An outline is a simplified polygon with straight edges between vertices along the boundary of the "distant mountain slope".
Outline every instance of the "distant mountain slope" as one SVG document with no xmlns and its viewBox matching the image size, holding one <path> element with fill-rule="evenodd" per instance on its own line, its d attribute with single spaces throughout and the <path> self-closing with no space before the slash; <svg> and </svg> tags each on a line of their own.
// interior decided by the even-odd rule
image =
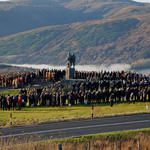
<svg viewBox="0 0 150 150">
<path fill-rule="evenodd" d="M 150 49 L 149 51 L 150 43 L 150 15 L 147 15 L 147 17 L 137 16 L 128 18 L 96 21 L 91 21 L 83 23 L 76 23 L 68 25 L 63 25 L 48 27 L 41 28 L 21 33 L 3 38 L 1 38 L 0 43 L 0 62 L 19 63 L 38 63 L 61 64 L 65 64 L 67 52 L 69 51 L 74 52 L 77 57 L 77 62 L 80 64 L 96 64 L 105 63 L 109 64 L 114 63 L 129 63 L 131 64 L 136 61 L 142 59 L 150 59 Z"/>
<path fill-rule="evenodd" d="M 61 64 L 65 64 L 66 58 L 68 51 L 74 52 L 77 57 L 77 64 L 97 64 L 104 63 L 108 64 L 115 63 L 128 63 L 132 64 L 134 68 L 149 67 L 150 57 L 150 4 L 143 4 L 134 2 L 130 0 L 11 0 L 11 2 L 0 2 L 0 62 L 5 63 L 38 63 Z M 16 33 L 18 34 L 11 34 Z"/>
<path fill-rule="evenodd" d="M 6 72 L 6 74 L 16 72 L 25 72 L 34 71 L 34 69 L 22 67 L 17 67 L 4 64 L 0 64 L 0 72 L 1 74 L 5 74 Z"/>
<path fill-rule="evenodd" d="M 126 10 L 126 15 L 130 15 L 131 13 L 131 12 L 127 13 L 130 8 L 135 8 L 133 9 L 132 10 L 132 15 L 135 14 L 140 14 L 143 7 L 144 6 L 146 7 L 147 5 L 140 4 L 132 1 L 130 0 L 10 0 L 10 2 L 0 2 L 0 37 L 10 35 L 15 33 L 22 32 L 36 28 L 45 26 L 56 25 L 68 24 L 77 22 L 81 22 L 91 20 L 95 20 L 100 19 L 107 18 L 118 15 L 120 11 L 125 10 Z"/>
</svg>

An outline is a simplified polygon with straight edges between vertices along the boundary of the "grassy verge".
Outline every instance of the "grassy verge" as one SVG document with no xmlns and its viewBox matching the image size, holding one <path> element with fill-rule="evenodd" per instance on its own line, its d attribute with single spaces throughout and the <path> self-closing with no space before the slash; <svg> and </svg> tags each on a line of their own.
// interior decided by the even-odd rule
<svg viewBox="0 0 150 150">
<path fill-rule="evenodd" d="M 11 96 L 16 95 L 20 94 L 19 93 L 19 90 L 15 89 L 17 90 L 8 90 L 2 91 L 1 90 L 0 95 L 7 95 L 5 96 L 9 95 L 13 95 Z"/>
<path fill-rule="evenodd" d="M 0 110 L 0 127 L 8 127 L 9 125 L 9 120 L 10 112 L 12 112 L 13 116 L 13 124 L 14 126 L 21 125 L 27 125 L 45 123 L 50 122 L 54 122 L 67 120 L 82 119 L 91 118 L 91 106 L 82 106 L 76 105 L 78 106 L 67 107 L 69 106 L 59 107 L 36 107 L 32 108 L 28 107 L 24 108 L 23 107 L 21 111 L 6 111 Z M 150 113 L 150 109 L 147 112 L 146 108 L 146 104 L 141 102 L 133 104 L 124 103 L 116 104 L 112 107 L 106 104 L 104 105 L 96 105 L 94 108 L 94 117 L 102 117 L 109 116 L 122 115 L 129 114 L 146 113 Z M 149 107 L 150 108 L 150 103 L 148 103 Z"/>
<path fill-rule="evenodd" d="M 63 139 L 51 140 L 51 143 L 55 143 L 68 142 L 72 143 L 83 142 L 89 142 L 93 140 L 101 140 L 114 141 L 112 142 L 117 141 L 127 141 L 131 140 L 135 138 L 137 139 L 141 137 L 143 135 L 150 136 L 150 129 L 139 129 L 137 130 L 133 130 L 118 132 L 104 133 L 92 135 L 83 136 L 78 138 L 69 138 Z"/>
<path fill-rule="evenodd" d="M 11 146 L 7 146 L 6 149 L 9 150 L 20 150 L 18 149 L 27 150 L 35 149 L 38 150 L 45 150 L 49 149 L 54 150 L 58 149 L 58 146 L 61 144 L 63 148 L 63 150 L 73 149 L 74 150 L 80 149 L 81 150 L 87 150 L 89 145 L 90 148 L 95 150 L 111 148 L 111 149 L 115 149 L 115 143 L 117 149 L 127 149 L 132 148 L 132 147 L 137 149 L 136 147 L 138 143 L 139 140 L 140 144 L 140 147 L 145 149 L 149 147 L 148 141 L 149 143 L 150 139 L 150 129 L 140 129 L 142 130 L 127 131 L 110 133 L 100 134 L 84 136 L 79 138 L 69 138 L 57 140 L 50 140 L 39 142 L 30 142 L 26 144 L 19 144 Z M 131 148 L 130 146 L 131 144 Z"/>
</svg>

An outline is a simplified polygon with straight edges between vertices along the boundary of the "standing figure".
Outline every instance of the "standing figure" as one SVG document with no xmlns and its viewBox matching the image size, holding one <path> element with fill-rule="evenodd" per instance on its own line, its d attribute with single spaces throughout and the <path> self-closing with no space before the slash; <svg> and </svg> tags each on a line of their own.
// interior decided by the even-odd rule
<svg viewBox="0 0 150 150">
<path fill-rule="evenodd" d="M 75 55 L 73 53 L 71 56 L 70 51 L 67 56 L 67 67 L 69 68 L 73 67 L 74 69 L 75 65 Z"/>
</svg>

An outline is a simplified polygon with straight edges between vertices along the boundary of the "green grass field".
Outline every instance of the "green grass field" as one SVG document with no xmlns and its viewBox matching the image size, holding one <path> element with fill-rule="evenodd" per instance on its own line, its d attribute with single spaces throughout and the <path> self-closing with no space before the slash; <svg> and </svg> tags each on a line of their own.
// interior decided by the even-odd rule
<svg viewBox="0 0 150 150">
<path fill-rule="evenodd" d="M 0 95 L 18 95 L 19 94 L 19 90 L 15 89 L 17 90 L 12 89 L 14 90 L 8 90 L 2 91 L 1 90 Z"/>
<path fill-rule="evenodd" d="M 76 105 L 78 106 L 74 106 L 68 107 L 70 106 L 58 107 L 36 107 L 32 108 L 28 107 L 24 108 L 23 107 L 21 111 L 3 111 L 4 110 L 0 109 L 0 127 L 8 127 L 9 125 L 9 121 L 10 113 L 12 112 L 13 116 L 13 124 L 14 126 L 21 125 L 27 125 L 45 123 L 50 122 L 54 122 L 67 120 L 82 119 L 91 118 L 91 106 L 86 106 Z M 126 103 L 114 104 L 113 108 L 108 105 L 110 104 L 100 105 L 95 105 L 94 108 L 94 117 L 114 116 L 117 115 L 133 114 L 140 113 L 150 113 L 150 103 L 148 103 L 149 109 L 147 112 L 146 107 L 146 103 L 138 102 L 140 103 L 130 104 Z"/>
</svg>

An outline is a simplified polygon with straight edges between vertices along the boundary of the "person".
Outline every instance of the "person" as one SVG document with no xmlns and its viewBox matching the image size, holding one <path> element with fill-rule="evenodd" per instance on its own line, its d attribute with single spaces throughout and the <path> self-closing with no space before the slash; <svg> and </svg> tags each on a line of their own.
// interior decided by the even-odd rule
<svg viewBox="0 0 150 150">
<path fill-rule="evenodd" d="M 110 106 L 113 107 L 113 105 L 114 93 L 112 91 L 110 98 L 111 98 L 110 102 Z"/>
<path fill-rule="evenodd" d="M 62 104 L 63 100 L 63 96 L 61 92 L 60 93 L 60 105 L 62 108 L 63 102 Z"/>
<path fill-rule="evenodd" d="M 147 92 L 148 96 L 148 100 L 150 103 L 150 88 L 149 86 Z"/>
<path fill-rule="evenodd" d="M 2 109 L 2 100 L 3 96 L 1 94 L 0 96 L 0 106 Z"/>
<path fill-rule="evenodd" d="M 17 100 L 17 96 L 13 96 L 12 100 L 13 110 L 16 110 Z"/>
<path fill-rule="evenodd" d="M 7 107 L 9 111 L 11 106 L 10 96 L 9 94 L 7 97 Z"/>
<path fill-rule="evenodd" d="M 7 110 L 7 101 L 5 95 L 4 95 L 2 99 L 2 106 L 3 110 Z"/>
<path fill-rule="evenodd" d="M 133 103 L 132 102 L 134 103 L 133 99 L 134 101 L 134 95 L 132 91 L 130 95 L 130 99 L 129 103 Z"/>
<path fill-rule="evenodd" d="M 21 96 L 19 94 L 18 101 L 18 110 L 21 110 L 22 100 Z"/>
</svg>

